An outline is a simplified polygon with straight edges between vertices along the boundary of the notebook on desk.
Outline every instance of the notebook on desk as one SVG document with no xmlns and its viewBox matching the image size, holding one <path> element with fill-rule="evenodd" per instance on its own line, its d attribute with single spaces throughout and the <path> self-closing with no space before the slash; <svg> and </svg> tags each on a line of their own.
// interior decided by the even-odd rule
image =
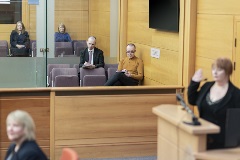
<svg viewBox="0 0 240 160">
<path fill-rule="evenodd" d="M 226 123 L 225 141 L 225 147 L 235 147 L 240 146 L 240 108 L 232 108 L 227 110 Z"/>
</svg>

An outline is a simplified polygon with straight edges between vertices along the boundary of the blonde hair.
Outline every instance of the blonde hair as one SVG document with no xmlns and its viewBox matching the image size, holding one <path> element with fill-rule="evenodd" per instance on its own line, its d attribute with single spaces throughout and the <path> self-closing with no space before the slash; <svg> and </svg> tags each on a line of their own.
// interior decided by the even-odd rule
<svg viewBox="0 0 240 160">
<path fill-rule="evenodd" d="M 64 29 L 64 34 L 66 31 L 66 26 L 62 23 L 61 22 L 58 26 L 58 32 L 60 32 L 59 27 L 63 27 Z"/>
<path fill-rule="evenodd" d="M 32 118 L 29 113 L 28 113 L 25 111 L 20 110 L 16 110 L 8 114 L 6 121 L 7 125 L 10 121 L 16 121 L 16 122 L 21 124 L 23 126 L 25 134 L 25 138 L 28 140 L 35 140 L 35 124 Z"/>
</svg>

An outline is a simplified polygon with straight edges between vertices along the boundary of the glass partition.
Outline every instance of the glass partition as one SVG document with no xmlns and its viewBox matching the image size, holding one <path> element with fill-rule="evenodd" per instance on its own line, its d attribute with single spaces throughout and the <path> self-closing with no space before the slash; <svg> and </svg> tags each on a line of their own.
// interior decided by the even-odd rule
<svg viewBox="0 0 240 160">
<path fill-rule="evenodd" d="M 0 81 L 0 88 L 17 88 L 40 87 L 46 87 L 46 53 L 42 52 L 37 53 L 36 55 L 32 55 L 33 51 L 37 51 L 39 50 L 38 46 L 32 49 L 32 43 L 36 41 L 37 37 L 39 41 L 38 43 L 40 48 L 47 48 L 46 37 L 46 23 L 42 23 L 46 17 L 46 9 L 45 1 L 39 1 L 23 0 L 5 0 L 0 2 L 1 13 L 0 19 L 1 23 L 0 26 L 1 30 L 0 41 L 0 72 L 1 76 Z"/>
<path fill-rule="evenodd" d="M 104 56 L 105 64 L 113 64 L 117 63 L 118 49 L 118 2 L 114 0 L 106 0 L 102 1 L 98 0 L 73 0 L 69 1 L 63 0 L 53 0 L 49 1 L 45 0 L 5 0 L 0 3 L 0 27 L 1 31 L 0 38 L 0 71 L 1 75 L 0 82 L 0 88 L 18 88 L 41 87 L 52 87 L 48 85 L 49 79 L 47 69 L 48 64 L 68 64 L 72 68 L 78 66 L 80 59 L 79 53 L 86 48 L 86 41 L 89 36 L 96 36 L 96 47 L 104 51 Z M 70 44 L 58 44 L 60 38 L 66 38 L 66 36 L 62 37 L 56 36 L 59 32 L 59 24 L 64 25 L 65 27 L 65 31 L 72 40 L 69 40 Z M 26 35 L 22 32 L 18 32 L 17 24 L 18 20 L 22 22 L 28 35 Z M 16 46 L 17 43 L 21 43 L 18 45 L 23 45 L 24 51 Z M 15 31 L 16 37 L 11 37 L 13 31 Z M 12 39 L 19 42 L 12 43 Z M 26 49 L 28 49 L 28 53 L 25 53 Z M 80 43 L 80 45 L 76 45 L 75 43 Z M 27 41 L 25 38 L 29 36 Z"/>
</svg>

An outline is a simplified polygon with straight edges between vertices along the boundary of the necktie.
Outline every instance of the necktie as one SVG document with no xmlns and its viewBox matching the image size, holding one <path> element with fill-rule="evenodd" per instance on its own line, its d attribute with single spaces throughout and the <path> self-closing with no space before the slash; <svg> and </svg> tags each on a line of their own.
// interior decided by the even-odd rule
<svg viewBox="0 0 240 160">
<path fill-rule="evenodd" d="M 89 51 L 89 62 L 91 65 L 92 55 L 92 51 Z"/>
</svg>

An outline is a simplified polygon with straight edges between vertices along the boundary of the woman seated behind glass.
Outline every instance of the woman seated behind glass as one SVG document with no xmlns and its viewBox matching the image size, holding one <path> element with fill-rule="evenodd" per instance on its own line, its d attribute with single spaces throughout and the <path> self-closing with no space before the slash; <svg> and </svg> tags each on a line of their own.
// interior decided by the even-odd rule
<svg viewBox="0 0 240 160">
<path fill-rule="evenodd" d="M 29 57 L 29 52 L 30 44 L 29 35 L 27 31 L 25 31 L 25 27 L 23 23 L 24 22 L 18 21 L 16 24 L 15 30 L 12 31 L 10 36 L 10 40 L 11 48 L 10 47 L 11 56 L 24 57 Z"/>
<path fill-rule="evenodd" d="M 34 122 L 32 118 L 27 112 L 21 110 L 17 110 L 12 112 L 7 116 L 6 123 L 7 134 L 8 138 L 12 143 L 8 149 L 7 153 L 5 157 L 5 160 L 46 160 L 48 159 L 38 145 L 35 139 L 35 126 Z"/>
<path fill-rule="evenodd" d="M 71 42 L 71 38 L 69 34 L 66 32 L 66 28 L 64 24 L 62 23 L 60 23 L 58 27 L 58 32 L 55 32 L 55 42 Z"/>
</svg>

